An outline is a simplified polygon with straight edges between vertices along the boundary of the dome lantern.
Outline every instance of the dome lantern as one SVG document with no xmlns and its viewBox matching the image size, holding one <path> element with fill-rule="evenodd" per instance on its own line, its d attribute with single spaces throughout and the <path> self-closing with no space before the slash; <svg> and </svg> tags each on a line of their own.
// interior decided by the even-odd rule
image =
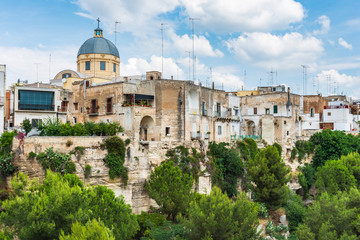
<svg viewBox="0 0 360 240">
<path fill-rule="evenodd" d="M 94 37 L 103 37 L 103 30 L 99 27 L 100 21 L 99 17 L 97 20 L 98 22 L 98 26 L 94 31 Z"/>
</svg>

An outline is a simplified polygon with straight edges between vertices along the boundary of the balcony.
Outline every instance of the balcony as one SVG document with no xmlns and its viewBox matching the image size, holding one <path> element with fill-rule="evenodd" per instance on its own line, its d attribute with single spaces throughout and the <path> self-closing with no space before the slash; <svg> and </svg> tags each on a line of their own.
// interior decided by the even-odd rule
<svg viewBox="0 0 360 240">
<path fill-rule="evenodd" d="M 54 111 L 54 105 L 48 105 L 44 104 L 46 105 L 36 104 L 23 104 L 19 103 L 19 110 L 26 110 L 43 111 Z"/>
<path fill-rule="evenodd" d="M 201 133 L 200 132 L 196 132 L 192 131 L 191 134 L 191 139 L 194 140 L 199 140 L 201 137 Z"/>
</svg>

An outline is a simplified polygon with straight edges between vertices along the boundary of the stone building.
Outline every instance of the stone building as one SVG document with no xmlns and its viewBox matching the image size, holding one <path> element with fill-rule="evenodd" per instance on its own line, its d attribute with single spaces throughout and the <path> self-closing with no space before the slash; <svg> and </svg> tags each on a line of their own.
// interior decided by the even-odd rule
<svg viewBox="0 0 360 240">
<path fill-rule="evenodd" d="M 240 108 L 242 120 L 241 129 L 243 136 L 263 140 L 268 144 L 279 143 L 283 148 L 283 154 L 289 154 L 297 137 L 301 135 L 300 114 L 300 96 L 295 94 L 291 94 L 289 87 L 285 92 L 285 86 L 278 86 L 274 87 L 263 87 L 258 89 L 260 95 L 249 95 L 240 97 Z"/>
</svg>

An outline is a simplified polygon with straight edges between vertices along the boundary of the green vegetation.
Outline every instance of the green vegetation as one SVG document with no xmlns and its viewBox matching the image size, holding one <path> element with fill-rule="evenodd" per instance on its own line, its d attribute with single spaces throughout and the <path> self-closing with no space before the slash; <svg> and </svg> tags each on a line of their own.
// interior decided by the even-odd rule
<svg viewBox="0 0 360 240">
<path fill-rule="evenodd" d="M 255 195 L 257 201 L 265 203 L 269 209 L 274 210 L 282 206 L 286 202 L 287 196 L 286 192 L 287 188 L 286 185 L 289 181 L 291 176 L 289 176 L 290 169 L 286 167 L 284 161 L 282 160 L 276 147 L 270 146 L 259 152 L 254 159 L 250 159 L 249 161 L 247 170 L 251 180 L 256 184 L 253 188 Z"/>
<path fill-rule="evenodd" d="M 58 173 L 54 173 L 47 171 L 46 177 L 40 185 L 37 180 L 30 180 L 26 177 L 20 175 L 12 180 L 12 186 L 15 190 L 15 195 L 3 202 L 2 206 L 3 210 L 0 214 L 0 224 L 8 231 L 15 235 L 20 239 L 57 239 L 60 235 L 65 236 L 72 233 L 75 237 L 81 226 L 74 227 L 72 224 L 77 222 L 84 224 L 87 229 L 92 225 L 94 233 L 98 230 L 104 234 L 96 225 L 93 221 L 88 224 L 88 220 L 101 219 L 100 228 L 104 229 L 103 226 L 113 231 L 113 234 L 116 239 L 131 239 L 138 230 L 138 226 L 135 215 L 131 213 L 130 207 L 126 204 L 122 198 L 116 198 L 112 191 L 103 186 L 89 187 L 84 187 L 81 181 L 76 175 L 68 174 L 62 176 Z"/>
<path fill-rule="evenodd" d="M 37 154 L 31 151 L 28 156 L 28 159 L 32 160 L 36 158 Z"/>
<path fill-rule="evenodd" d="M 128 170 L 125 166 L 124 168 L 125 156 L 125 150 L 126 152 L 125 146 L 123 140 L 116 136 L 108 137 L 105 141 L 105 146 L 108 151 L 108 153 L 105 158 L 105 162 L 107 167 L 109 167 L 109 175 L 111 179 L 113 179 L 117 177 L 120 177 L 125 185 L 127 185 L 128 177 Z"/>
<path fill-rule="evenodd" d="M 12 162 L 12 158 L 13 154 L 11 153 L 12 149 L 12 145 L 14 136 L 16 135 L 16 131 L 10 132 L 5 131 L 1 136 L 0 139 L 0 169 L 3 176 L 5 177 L 15 172 L 15 167 Z"/>
<path fill-rule="evenodd" d="M 166 154 L 166 161 L 168 162 L 172 161 L 175 165 L 179 166 L 183 174 L 187 174 L 192 176 L 193 180 L 194 178 L 197 183 L 200 173 L 200 162 L 204 159 L 204 155 L 200 153 L 197 152 L 196 149 L 192 148 L 190 153 L 188 148 L 187 148 L 183 146 L 179 146 L 175 148 L 168 150 Z"/>
<path fill-rule="evenodd" d="M 152 213 L 141 212 L 141 214 L 139 215 L 137 215 L 137 219 L 140 229 L 136 235 L 137 240 L 138 239 L 142 237 L 146 237 L 151 238 L 152 234 L 151 233 L 151 229 L 157 228 L 161 226 L 165 223 L 166 219 L 165 216 L 162 215 L 157 213 Z"/>
<path fill-rule="evenodd" d="M 153 171 L 152 172 L 146 186 L 147 191 L 150 197 L 154 199 L 160 208 L 160 212 L 169 215 L 167 216 L 172 218 L 174 221 L 178 213 L 185 214 L 192 196 L 191 190 L 193 183 L 193 178 L 188 174 L 182 173 L 180 168 L 171 161 L 167 162 L 164 162 Z"/>
<path fill-rule="evenodd" d="M 360 234 L 359 224 L 360 204 L 360 193 L 358 189 L 353 188 L 348 191 L 342 192 L 332 195 L 326 192 L 323 193 L 308 210 L 305 214 L 304 223 L 299 225 L 296 231 L 296 234 L 300 240 L 311 239 L 327 239 L 357 239 Z"/>
<path fill-rule="evenodd" d="M 301 197 L 297 195 L 289 189 L 288 190 L 288 197 L 287 201 L 285 205 L 287 219 L 289 223 L 289 229 L 291 232 L 295 230 L 298 225 L 303 222 L 304 215 L 306 211 L 306 209 L 304 205 L 303 204 Z"/>
<path fill-rule="evenodd" d="M 50 169 L 51 171 L 62 173 L 60 174 L 72 173 L 76 172 L 76 168 L 74 163 L 70 160 L 71 155 L 69 154 L 64 154 L 60 153 L 57 151 L 53 152 L 53 147 L 51 147 L 47 149 L 46 148 L 45 153 L 41 152 L 36 156 L 36 158 L 42 166 L 44 170 Z"/>
<path fill-rule="evenodd" d="M 338 160 L 326 161 L 325 165 L 319 168 L 316 174 L 316 185 L 320 192 L 324 192 L 326 191 L 331 194 L 335 194 L 339 191 L 346 191 L 352 188 L 360 188 L 360 157 L 359 153 L 352 153 L 347 156 L 343 156 Z"/>
<path fill-rule="evenodd" d="M 237 195 L 237 188 L 238 178 L 242 176 L 244 172 L 244 166 L 242 161 L 238 153 L 238 151 L 229 147 L 229 144 L 225 143 L 217 143 L 213 142 L 209 144 L 209 150 L 207 154 L 211 161 L 211 165 L 209 169 L 212 179 L 212 184 L 220 187 L 222 191 L 227 193 L 229 197 Z"/>
<path fill-rule="evenodd" d="M 122 131 L 121 126 L 117 123 L 108 123 L 100 122 L 101 123 L 86 122 L 85 124 L 79 123 L 74 124 L 76 125 L 72 125 L 68 122 L 62 124 L 60 120 L 48 118 L 43 121 L 44 122 L 39 123 L 38 128 L 41 136 L 110 136 L 117 135 L 115 134 Z"/>
<path fill-rule="evenodd" d="M 84 225 L 78 222 L 73 223 L 71 227 L 71 232 L 69 235 L 65 235 L 63 231 L 62 231 L 60 236 L 59 239 L 62 240 L 100 240 L 98 239 L 105 240 L 115 240 L 111 230 L 108 228 L 100 221 L 100 223 L 95 219 L 91 220 L 90 220 Z"/>
<path fill-rule="evenodd" d="M 25 118 L 21 124 L 21 126 L 25 131 L 25 135 L 27 135 L 32 129 L 32 125 L 29 119 L 27 118 Z"/>
<path fill-rule="evenodd" d="M 85 166 L 85 171 L 84 172 L 85 178 L 89 178 L 91 175 L 92 166 L 91 166 L 87 164 Z"/>
<path fill-rule="evenodd" d="M 192 201 L 189 208 L 189 214 L 188 219 L 184 219 L 183 221 L 188 231 L 189 239 L 241 239 L 246 240 L 257 239 L 258 235 L 256 230 L 258 223 L 258 205 L 248 200 L 245 194 L 239 194 L 235 202 L 228 198 L 227 194 L 223 194 L 219 188 L 214 187 L 210 195 L 202 196 L 199 201 Z"/>
</svg>

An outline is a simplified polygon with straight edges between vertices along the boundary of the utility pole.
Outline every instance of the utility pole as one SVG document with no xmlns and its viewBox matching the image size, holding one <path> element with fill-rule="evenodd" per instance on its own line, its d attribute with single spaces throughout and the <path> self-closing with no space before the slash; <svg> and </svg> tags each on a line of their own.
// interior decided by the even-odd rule
<svg viewBox="0 0 360 240">
<path fill-rule="evenodd" d="M 198 18 L 193 18 L 189 17 L 189 19 L 192 23 L 192 45 L 193 61 L 193 81 L 195 82 L 196 77 L 195 76 L 195 45 L 194 40 L 195 36 L 194 23 L 195 20 L 201 20 Z"/>
<path fill-rule="evenodd" d="M 188 76 L 189 81 L 191 79 L 190 75 L 191 73 L 190 69 L 191 63 L 190 62 L 191 56 L 190 58 L 191 51 L 186 51 L 184 52 L 188 53 L 189 57 L 189 63 Z"/>
<path fill-rule="evenodd" d="M 161 27 L 160 31 L 161 29 L 162 43 L 162 76 L 163 74 L 163 37 L 164 25 L 167 25 L 163 23 L 161 23 Z"/>
</svg>

